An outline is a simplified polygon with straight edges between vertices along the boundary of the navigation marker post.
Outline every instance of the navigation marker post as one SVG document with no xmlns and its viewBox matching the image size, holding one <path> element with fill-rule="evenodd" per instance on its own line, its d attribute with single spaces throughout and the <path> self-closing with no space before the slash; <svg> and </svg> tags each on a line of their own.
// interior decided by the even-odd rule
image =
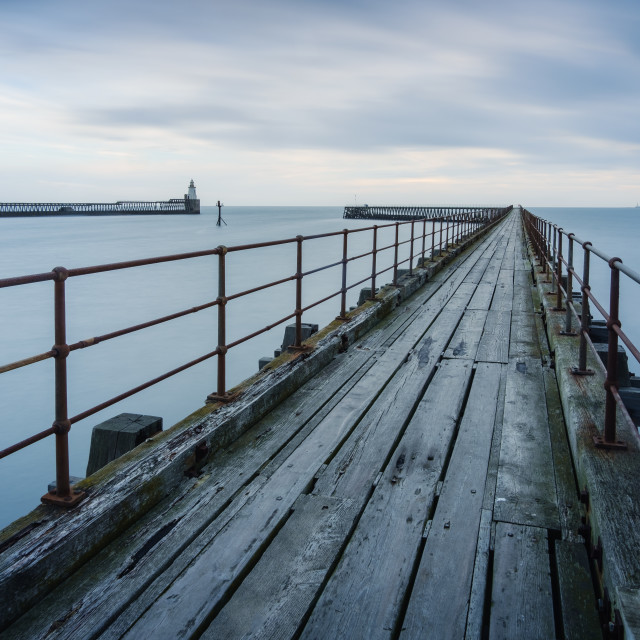
<svg viewBox="0 0 640 640">
<path fill-rule="evenodd" d="M 217 226 L 221 226 L 222 223 L 224 223 L 226 227 L 227 224 L 223 219 L 221 215 L 221 209 L 224 205 L 218 200 L 216 205 L 218 208 L 218 219 L 216 225 Z"/>
</svg>

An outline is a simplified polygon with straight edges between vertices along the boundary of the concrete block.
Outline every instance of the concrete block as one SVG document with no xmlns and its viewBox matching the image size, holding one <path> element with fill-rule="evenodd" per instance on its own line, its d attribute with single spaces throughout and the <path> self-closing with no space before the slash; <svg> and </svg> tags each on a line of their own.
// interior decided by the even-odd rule
<svg viewBox="0 0 640 640">
<path fill-rule="evenodd" d="M 282 353 L 282 349 L 280 348 L 278 348 L 274 350 L 274 358 L 275 358 L 279 357 Z"/>
<path fill-rule="evenodd" d="M 260 370 L 269 363 L 275 359 L 272 357 L 266 356 L 259 359 L 259 370 Z"/>
<path fill-rule="evenodd" d="M 630 386 L 634 388 L 640 388 L 640 377 L 639 377 L 632 374 L 630 376 Z"/>
<path fill-rule="evenodd" d="M 101 468 L 134 448 L 156 433 L 162 430 L 162 417 L 127 413 L 123 413 L 93 427 L 90 452 L 87 468 L 87 477 Z"/>
<path fill-rule="evenodd" d="M 608 343 L 608 330 L 606 324 L 604 320 L 592 320 L 590 324 L 589 331 L 589 336 L 593 342 L 604 343 Z"/>
<path fill-rule="evenodd" d="M 362 305 L 365 302 L 371 298 L 371 287 L 365 287 L 360 290 L 360 292 L 358 302 L 358 306 Z M 379 290 L 377 287 L 375 291 L 377 295 Z"/>
<path fill-rule="evenodd" d="M 287 349 L 290 346 L 295 344 L 296 327 L 295 323 L 286 326 L 285 329 L 284 339 L 281 347 L 283 351 Z M 302 341 L 307 340 L 310 336 L 318 331 L 318 324 L 302 323 L 301 326 Z"/>
<path fill-rule="evenodd" d="M 628 357 L 626 352 L 622 346 L 618 344 L 617 373 L 617 381 L 619 387 L 630 387 L 630 377 L 628 365 Z M 603 343 L 595 342 L 594 346 L 601 360 L 605 366 L 607 365 L 608 351 L 608 343 Z"/>
<path fill-rule="evenodd" d="M 628 412 L 636 425 L 640 424 L 640 388 L 628 387 L 621 387 L 619 390 L 620 395 Z"/>
</svg>

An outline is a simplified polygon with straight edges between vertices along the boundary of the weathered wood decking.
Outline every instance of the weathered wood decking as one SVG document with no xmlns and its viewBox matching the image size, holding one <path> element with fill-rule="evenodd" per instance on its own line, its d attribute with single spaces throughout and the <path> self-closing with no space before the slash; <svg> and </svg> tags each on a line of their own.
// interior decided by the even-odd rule
<svg viewBox="0 0 640 640">
<path fill-rule="evenodd" d="M 601 638 L 585 547 L 577 532 L 579 521 L 578 496 L 555 379 L 540 318 L 533 310 L 531 272 L 518 215 L 513 214 L 475 248 L 445 268 L 380 325 L 355 344 L 226 449 L 217 452 L 197 480 L 185 481 L 182 492 L 164 500 L 4 632 L 7 638 L 278 638 Z"/>
</svg>

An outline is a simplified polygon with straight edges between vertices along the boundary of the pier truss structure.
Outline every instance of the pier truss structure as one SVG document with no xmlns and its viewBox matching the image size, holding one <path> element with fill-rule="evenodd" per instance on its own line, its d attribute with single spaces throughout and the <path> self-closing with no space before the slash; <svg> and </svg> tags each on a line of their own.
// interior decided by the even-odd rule
<svg viewBox="0 0 640 640">
<path fill-rule="evenodd" d="M 87 215 L 99 216 L 104 215 L 129 215 L 196 214 L 200 214 L 200 200 L 186 197 L 159 201 L 120 201 L 113 203 L 0 203 L 0 217 L 29 217 L 52 216 Z"/>
<path fill-rule="evenodd" d="M 505 207 L 450 206 L 374 206 L 365 205 L 361 206 L 345 206 L 343 218 L 356 219 L 407 220 L 418 219 L 432 219 L 436 220 L 449 219 L 458 216 L 463 216 L 467 219 L 484 220 L 504 215 L 511 210 L 513 206 Z"/>
</svg>

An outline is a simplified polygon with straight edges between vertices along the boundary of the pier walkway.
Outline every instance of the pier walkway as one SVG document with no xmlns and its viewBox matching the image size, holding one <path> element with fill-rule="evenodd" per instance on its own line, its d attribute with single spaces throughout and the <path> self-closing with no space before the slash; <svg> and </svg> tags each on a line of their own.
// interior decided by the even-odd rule
<svg viewBox="0 0 640 640">
<path fill-rule="evenodd" d="M 198 478 L 184 481 L 182 493 L 166 498 L 5 631 L 6 638 L 193 638 L 439 638 L 601 638 L 585 545 L 577 533 L 580 522 L 578 495 L 554 373 L 539 308 L 519 216 L 514 212 L 476 245 L 446 267 L 377 326 L 228 447 L 215 453 Z"/>
</svg>

